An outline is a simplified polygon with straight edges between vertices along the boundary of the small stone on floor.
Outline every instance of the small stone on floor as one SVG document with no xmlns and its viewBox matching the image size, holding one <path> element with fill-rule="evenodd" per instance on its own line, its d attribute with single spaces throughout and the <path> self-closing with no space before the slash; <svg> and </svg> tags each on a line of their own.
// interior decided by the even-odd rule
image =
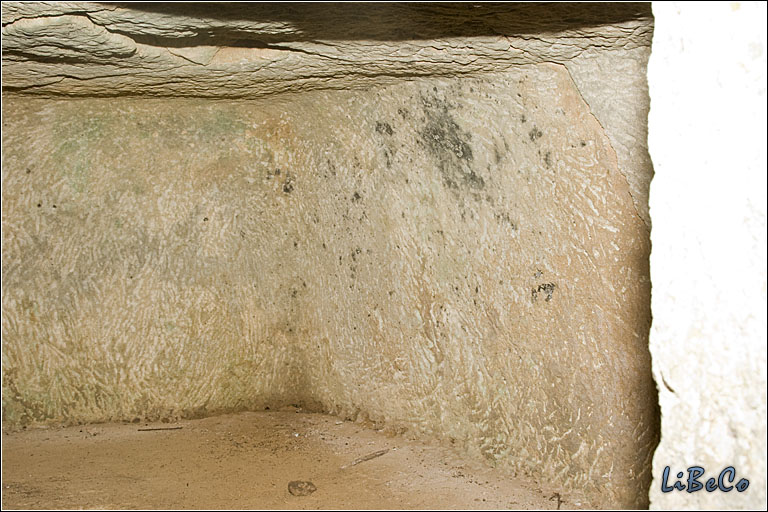
<svg viewBox="0 0 768 512">
<path fill-rule="evenodd" d="M 295 496 L 307 496 L 311 494 L 317 490 L 316 486 L 312 482 L 306 481 L 291 481 L 288 485 L 288 489 L 290 493 Z"/>
</svg>

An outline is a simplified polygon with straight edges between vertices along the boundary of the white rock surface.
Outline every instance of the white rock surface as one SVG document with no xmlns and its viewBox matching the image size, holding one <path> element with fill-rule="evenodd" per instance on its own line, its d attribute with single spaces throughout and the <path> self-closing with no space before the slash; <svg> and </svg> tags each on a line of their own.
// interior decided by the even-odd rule
<svg viewBox="0 0 768 512">
<path fill-rule="evenodd" d="M 653 220 L 651 264 L 653 322 L 650 343 L 663 418 L 661 443 L 655 455 L 651 499 L 653 509 L 765 509 L 766 499 L 766 3 L 691 3 L 653 3 L 656 27 L 648 73 L 650 90 L 649 147 L 656 169 L 650 197 L 650 209 Z M 661 476 L 665 466 L 671 466 L 671 479 L 694 464 L 707 469 L 705 480 L 730 465 L 736 468 L 738 478 L 747 477 L 751 483 L 746 492 L 661 492 Z"/>
</svg>

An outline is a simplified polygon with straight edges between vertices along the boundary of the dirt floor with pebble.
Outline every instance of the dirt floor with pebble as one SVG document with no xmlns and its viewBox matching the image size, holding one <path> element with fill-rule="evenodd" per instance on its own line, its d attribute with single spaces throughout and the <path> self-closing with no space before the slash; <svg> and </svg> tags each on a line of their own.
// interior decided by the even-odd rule
<svg viewBox="0 0 768 512">
<path fill-rule="evenodd" d="M 582 508 L 576 500 L 527 477 L 515 477 L 509 472 L 463 456 L 454 448 L 379 431 L 361 424 L 326 415 L 289 409 L 273 412 L 247 412 L 172 423 L 108 424 L 4 432 L 2 446 L 2 508 L 27 509 L 127 508 L 178 509 L 566 509 Z"/>
</svg>

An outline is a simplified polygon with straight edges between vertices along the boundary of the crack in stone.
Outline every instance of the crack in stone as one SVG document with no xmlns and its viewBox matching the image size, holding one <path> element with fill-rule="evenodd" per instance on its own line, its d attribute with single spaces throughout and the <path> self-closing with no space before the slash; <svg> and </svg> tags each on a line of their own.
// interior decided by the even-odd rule
<svg viewBox="0 0 768 512">
<path fill-rule="evenodd" d="M 623 178 L 627 186 L 627 191 L 630 196 L 634 212 L 642 221 L 649 233 L 651 228 L 648 221 L 640 214 L 637 203 L 637 199 L 633 193 L 626 171 L 620 164 L 616 150 L 613 145 L 610 135 L 601 121 L 595 114 L 591 106 L 582 93 L 577 83 L 566 64 L 558 63 L 552 63 L 563 67 L 566 71 L 575 89 L 578 93 L 584 103 L 589 107 L 590 113 L 595 120 L 600 126 L 605 134 L 609 146 L 616 157 L 617 161 L 617 168 L 620 174 Z"/>
</svg>

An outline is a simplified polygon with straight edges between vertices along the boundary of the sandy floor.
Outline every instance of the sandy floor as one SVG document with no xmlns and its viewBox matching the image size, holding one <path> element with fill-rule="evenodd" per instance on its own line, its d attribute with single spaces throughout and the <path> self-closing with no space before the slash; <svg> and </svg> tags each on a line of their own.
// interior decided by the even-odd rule
<svg viewBox="0 0 768 512">
<path fill-rule="evenodd" d="M 458 454 L 446 447 L 392 436 L 326 415 L 284 410 L 280 412 L 242 413 L 169 424 L 109 424 L 3 433 L 2 508 L 210 508 L 325 509 L 329 508 L 396 509 L 474 509 L 491 508 L 536 509 L 579 508 L 565 496 L 560 496 L 546 486 L 473 462 L 462 461 Z M 290 481 L 311 481 L 317 489 L 307 496 L 293 496 L 289 491 Z M 362 457 L 388 448 L 387 452 L 354 465 L 349 465 Z M 173 430 L 143 430 L 138 429 L 181 427 Z"/>
</svg>

